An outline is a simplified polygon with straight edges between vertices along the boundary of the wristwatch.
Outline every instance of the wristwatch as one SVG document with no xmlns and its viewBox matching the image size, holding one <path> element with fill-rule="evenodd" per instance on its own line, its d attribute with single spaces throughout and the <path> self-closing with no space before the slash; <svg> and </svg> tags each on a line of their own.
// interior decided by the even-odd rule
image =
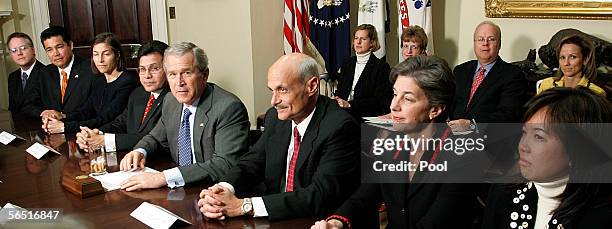
<svg viewBox="0 0 612 229">
<path fill-rule="evenodd" d="M 474 131 L 477 132 L 477 128 L 476 123 L 474 119 L 472 119 L 470 120 L 469 129 L 470 131 Z"/>
<path fill-rule="evenodd" d="M 244 198 L 242 204 L 241 208 L 242 212 L 242 215 L 252 215 L 253 213 L 253 206 L 251 198 Z"/>
</svg>

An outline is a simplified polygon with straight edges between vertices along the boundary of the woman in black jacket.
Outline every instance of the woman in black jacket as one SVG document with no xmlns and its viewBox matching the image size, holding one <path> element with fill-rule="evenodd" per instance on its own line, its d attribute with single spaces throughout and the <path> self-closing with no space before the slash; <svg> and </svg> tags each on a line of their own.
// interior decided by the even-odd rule
<svg viewBox="0 0 612 229">
<path fill-rule="evenodd" d="M 612 109 L 605 99 L 584 88 L 575 89 L 558 87 L 543 91 L 527 103 L 522 136 L 518 148 L 520 158 L 518 163 L 521 175 L 518 184 L 497 184 L 492 186 L 488 199 L 482 229 L 511 228 L 534 228 L 539 229 L 582 228 L 597 229 L 612 228 L 612 189 L 610 189 L 612 156 L 610 154 L 609 142 L 611 135 L 608 123 L 612 121 Z"/>
<path fill-rule="evenodd" d="M 388 64 L 374 55 L 373 52 L 379 49 L 380 47 L 376 30 L 374 26 L 369 24 L 362 24 L 356 29 L 353 41 L 353 46 L 356 56 L 350 58 L 342 65 L 338 79 L 337 89 L 335 93 L 335 98 L 339 106 L 347 110 L 357 118 L 382 115 L 389 113 L 389 105 L 391 101 L 392 93 L 389 77 L 390 68 Z"/>
</svg>

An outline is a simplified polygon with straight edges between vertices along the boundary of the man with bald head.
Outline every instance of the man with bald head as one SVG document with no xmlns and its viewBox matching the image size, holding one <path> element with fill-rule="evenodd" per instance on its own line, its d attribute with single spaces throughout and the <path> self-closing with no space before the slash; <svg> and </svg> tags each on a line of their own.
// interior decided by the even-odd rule
<svg viewBox="0 0 612 229">
<path fill-rule="evenodd" d="M 491 21 L 484 21 L 477 26 L 474 33 L 474 50 L 477 60 L 471 60 L 455 67 L 454 71 L 456 82 L 456 91 L 453 106 L 450 116 L 449 126 L 455 131 L 461 132 L 475 129 L 478 123 L 507 123 L 519 121 L 521 108 L 526 100 L 527 81 L 519 68 L 502 60 L 499 56 L 499 51 L 501 47 L 501 29 Z"/>
<path fill-rule="evenodd" d="M 309 216 L 320 216 L 336 209 L 359 186 L 359 125 L 349 114 L 338 107 L 334 100 L 319 95 L 319 81 L 316 60 L 303 54 L 295 53 L 283 56 L 271 66 L 268 72 L 268 87 L 272 94 L 271 104 L 273 108 L 269 109 L 265 117 L 265 130 L 262 136 L 249 152 L 241 157 L 239 163 L 216 185 L 201 192 L 199 203 L 200 210 L 206 218 L 220 219 L 244 215 L 258 217 L 267 217 L 271 220 Z M 249 190 L 259 184 L 262 190 Z M 245 196 L 242 194 L 254 192 L 255 196 Z M 236 195 L 247 198 L 239 199 Z"/>
</svg>

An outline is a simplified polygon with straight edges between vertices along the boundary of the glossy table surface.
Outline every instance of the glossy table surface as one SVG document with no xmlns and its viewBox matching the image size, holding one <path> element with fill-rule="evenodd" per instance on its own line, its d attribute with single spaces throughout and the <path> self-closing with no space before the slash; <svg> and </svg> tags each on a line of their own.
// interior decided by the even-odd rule
<svg viewBox="0 0 612 229">
<path fill-rule="evenodd" d="M 23 120 L 19 117 L 11 117 L 9 112 L 0 109 L 0 130 L 17 134 L 27 140 L 16 140 L 7 146 L 0 144 L 0 182 L 0 207 L 7 203 L 11 203 L 24 208 L 59 208 L 63 209 L 64 222 L 76 222 L 75 226 L 83 228 L 147 228 L 147 226 L 129 215 L 135 209 L 144 201 L 161 206 L 192 223 L 191 228 L 308 228 L 315 220 L 308 218 L 271 222 L 264 218 L 257 219 L 241 217 L 222 221 L 208 220 L 204 219 L 197 206 L 198 193 L 207 186 L 203 184 L 174 189 L 162 188 L 151 190 L 128 192 L 120 190 L 108 192 L 83 199 L 63 188 L 61 184 L 62 174 L 67 171 L 88 173 L 89 166 L 82 162 L 84 153 L 77 149 L 73 136 L 67 135 L 46 135 L 40 131 L 38 120 Z M 39 160 L 28 154 L 25 150 L 34 143 L 36 136 L 62 154 L 60 155 L 49 153 Z M 155 158 L 147 161 L 147 165 L 159 171 L 174 166 L 168 158 Z M 121 158 L 123 154 L 113 155 L 109 156 L 109 163 L 113 164 L 113 158 Z M 109 166 L 109 171 L 116 171 L 118 166 Z M 24 225 L 12 225 L 16 227 Z"/>
</svg>

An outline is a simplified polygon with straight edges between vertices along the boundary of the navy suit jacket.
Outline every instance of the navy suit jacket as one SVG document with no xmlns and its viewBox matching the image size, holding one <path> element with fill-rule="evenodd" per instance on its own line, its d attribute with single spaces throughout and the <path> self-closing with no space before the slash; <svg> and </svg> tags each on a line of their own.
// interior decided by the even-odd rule
<svg viewBox="0 0 612 229">
<path fill-rule="evenodd" d="M 10 74 L 8 80 L 9 104 L 9 110 L 13 113 L 20 113 L 23 106 L 24 108 L 26 98 L 31 95 L 31 92 L 39 78 L 45 66 L 40 61 L 36 61 L 33 68 L 28 77 L 25 89 L 22 87 L 21 76 L 21 70 L 20 68 L 11 73 Z"/>
<path fill-rule="evenodd" d="M 470 104 L 468 105 L 469 96 L 477 65 L 477 60 L 472 60 L 457 66 L 453 72 L 455 76 L 456 90 L 452 111 L 450 114 L 450 120 L 463 119 L 473 119 L 480 123 L 508 123 L 520 121 L 521 110 L 527 98 L 526 93 L 528 88 L 526 79 L 519 68 L 498 58 L 497 60 L 476 91 Z"/>
</svg>

